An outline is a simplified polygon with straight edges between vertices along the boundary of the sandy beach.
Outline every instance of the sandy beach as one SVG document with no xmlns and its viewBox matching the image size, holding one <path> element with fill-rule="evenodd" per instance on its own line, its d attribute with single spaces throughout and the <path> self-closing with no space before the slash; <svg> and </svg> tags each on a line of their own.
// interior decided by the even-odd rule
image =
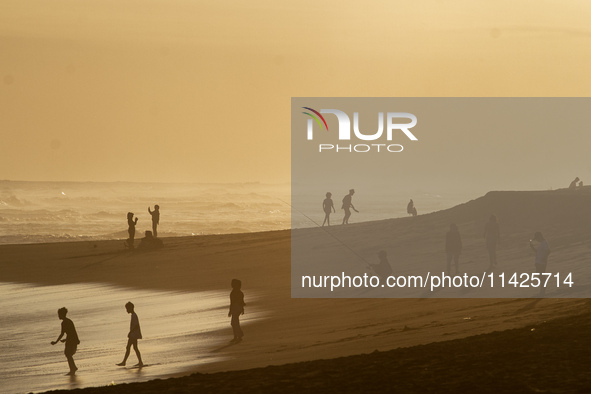
<svg viewBox="0 0 591 394">
<path fill-rule="evenodd" d="M 0 394 L 78 390 L 119 393 L 360 393 L 505 393 L 590 393 L 591 300 L 591 167 L 588 157 L 591 91 L 590 1 L 341 2 L 199 1 L 4 0 L 0 9 L 0 128 L 3 137 L 0 146 Z M 446 239 L 463 242 L 457 273 L 480 281 L 477 285 L 436 288 L 416 284 L 417 275 L 427 283 L 447 270 Z M 344 275 L 377 277 L 412 279 L 416 285 L 331 287 L 313 282 Z M 55 343 L 62 323 L 56 311 L 65 306 L 81 340 L 74 358 L 79 369 L 66 361 L 64 343 Z M 240 279 L 244 293 L 243 340 L 236 343 L 228 314 L 232 279 Z M 145 365 L 137 368 L 135 351 L 122 367 L 130 326 L 137 316 L 143 336 L 138 345 Z M 164 246 L 142 251 L 124 245 L 126 238 L 137 244 L 149 230 Z M 538 269 L 550 282 L 544 294 L 528 281 Z M 134 302 L 136 315 L 126 312 L 127 301 Z"/>
<path fill-rule="evenodd" d="M 122 241 L 110 241 L 0 246 L 0 276 L 3 282 L 39 286 L 88 285 L 104 284 L 118 288 L 159 292 L 196 293 L 209 291 L 228 296 L 231 278 L 241 278 L 247 304 L 245 318 L 255 311 L 257 318 L 245 322 L 245 341 L 235 345 L 227 344 L 232 337 L 226 307 L 221 300 L 215 306 L 219 316 L 215 324 L 184 341 L 195 341 L 195 347 L 186 347 L 185 362 L 174 373 L 160 365 L 154 365 L 130 379 L 116 380 L 116 384 L 190 374 L 240 370 L 385 351 L 452 340 L 535 325 L 555 319 L 578 315 L 588 310 L 586 299 L 470 299 L 292 299 L 290 292 L 290 230 L 259 233 L 166 238 L 162 249 L 146 252 L 124 250 Z M 421 254 L 439 255 L 443 265 L 441 237 L 445 234 L 446 223 L 453 219 L 462 228 L 467 246 L 476 238 L 490 212 L 497 212 L 503 226 L 504 245 L 499 253 L 501 261 L 508 266 L 519 266 L 533 260 L 522 242 L 534 230 L 544 231 L 553 246 L 552 264 L 568 264 L 574 269 L 585 261 L 588 251 L 588 220 L 591 215 L 591 190 L 586 188 L 575 193 L 562 190 L 542 192 L 495 192 L 460 206 L 415 218 L 394 219 L 354 225 L 363 227 L 369 239 L 379 239 L 388 230 L 400 261 L 411 261 L 420 240 L 411 234 L 404 238 L 410 228 L 432 242 L 422 242 Z M 109 350 L 99 362 L 85 357 L 82 343 L 78 352 L 80 370 L 74 383 L 60 373 L 45 375 L 43 390 L 106 385 L 115 380 L 108 377 L 124 348 Z M 48 347 L 44 351 L 66 370 L 67 366 L 61 348 L 49 346 L 60 328 L 56 315 L 53 322 L 43 328 L 45 341 L 36 345 Z M 6 392 L 40 391 L 35 387 L 27 387 L 28 378 L 22 375 Z M 465 261 L 485 260 L 487 252 L 474 246 L 468 249 Z M 167 335 L 166 325 L 150 327 L 146 320 L 142 328 L 165 340 Z M 84 295 L 99 302 L 107 293 L 98 288 Z M 167 299 L 163 297 L 160 303 L 152 299 L 149 308 L 167 310 Z M 144 362 L 155 364 L 159 355 L 143 350 Z M 64 292 L 62 301 L 53 307 L 68 306 L 75 294 Z M 128 325 L 128 316 L 120 312 L 114 319 Z M 3 325 L 10 327 L 9 311 L 3 311 Z M 77 314 L 76 323 L 82 326 L 85 316 Z M 120 332 L 107 335 L 125 336 L 125 328 Z M 535 218 L 535 224 L 526 224 L 529 217 Z M 189 366 L 192 353 L 196 363 Z M 90 372 L 84 363 L 94 365 Z M 200 363 L 207 356 L 211 362 Z M 462 349 L 463 341 L 455 344 Z M 584 287 L 590 283 L 576 283 Z"/>
</svg>

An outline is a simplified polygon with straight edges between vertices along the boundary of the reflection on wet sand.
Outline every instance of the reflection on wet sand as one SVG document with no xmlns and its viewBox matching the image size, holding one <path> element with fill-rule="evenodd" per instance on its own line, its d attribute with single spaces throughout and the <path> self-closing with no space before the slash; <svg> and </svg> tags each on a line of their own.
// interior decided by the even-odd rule
<svg viewBox="0 0 591 394">
<path fill-rule="evenodd" d="M 173 374 L 193 367 L 223 359 L 225 351 L 211 352 L 225 345 L 232 331 L 226 315 L 229 302 L 227 291 L 185 292 L 171 292 L 124 289 L 102 284 L 74 284 L 54 286 L 37 286 L 7 283 L 0 283 L 0 319 L 1 323 L 0 340 L 3 349 L 0 353 L 0 379 L 5 393 L 11 393 L 60 389 L 71 389 L 148 380 Z M 68 316 L 75 321 L 80 341 L 75 358 L 79 369 L 75 376 L 64 376 L 67 371 L 62 345 L 51 346 L 50 341 L 55 339 L 55 332 L 59 330 L 60 322 L 56 317 L 56 310 L 64 305 L 69 309 Z M 142 333 L 141 348 L 145 366 L 141 368 L 129 365 L 124 368 L 115 366 L 126 346 L 129 327 L 129 316 L 122 306 L 131 299 L 141 313 Z M 248 314 L 243 316 L 245 326 L 263 317 L 263 313 L 251 307 Z"/>
</svg>

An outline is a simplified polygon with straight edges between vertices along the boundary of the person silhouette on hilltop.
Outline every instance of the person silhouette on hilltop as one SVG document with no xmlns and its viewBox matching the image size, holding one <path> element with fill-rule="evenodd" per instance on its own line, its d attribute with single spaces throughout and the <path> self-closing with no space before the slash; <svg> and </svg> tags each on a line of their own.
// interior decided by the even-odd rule
<svg viewBox="0 0 591 394">
<path fill-rule="evenodd" d="M 148 211 L 152 217 L 152 228 L 153 232 L 152 232 L 154 237 L 157 237 L 157 227 L 159 223 L 160 212 L 159 211 L 159 205 L 155 205 L 154 207 L 154 211 L 151 211 L 150 207 L 148 207 Z"/>
<path fill-rule="evenodd" d="M 348 221 L 351 215 L 351 207 L 355 212 L 359 213 L 359 211 L 353 206 L 352 201 L 352 196 L 354 195 L 355 191 L 354 189 L 350 189 L 348 194 L 343 198 L 342 203 L 342 207 L 345 211 L 345 215 L 343 219 L 343 223 L 341 224 L 349 224 L 349 222 Z"/>
<path fill-rule="evenodd" d="M 461 237 L 456 224 L 452 223 L 448 232 L 446 235 L 446 245 L 445 249 L 447 258 L 447 273 L 451 275 L 451 262 L 453 258 L 455 268 L 455 275 L 459 275 L 459 258 L 462 248 L 462 244 Z"/>
<path fill-rule="evenodd" d="M 491 215 L 488 222 L 485 226 L 484 237 L 486 241 L 486 244 L 489 255 L 489 270 L 493 270 L 493 266 L 497 265 L 496 250 L 498 244 L 500 244 L 500 230 L 496 215 Z"/>
<path fill-rule="evenodd" d="M 411 198 L 410 201 L 407 205 L 407 214 L 414 216 L 417 216 L 417 211 L 415 205 L 414 207 L 414 202 Z"/>
<path fill-rule="evenodd" d="M 326 198 L 323 202 L 323 210 L 325 213 L 324 223 L 321 225 L 324 226 L 326 222 L 330 227 L 330 216 L 331 212 L 336 212 L 333 201 L 331 198 L 332 194 L 329 192 L 326 193 Z"/>
<path fill-rule="evenodd" d="M 577 185 L 577 181 L 578 182 L 580 181 L 579 177 L 577 177 L 570 183 L 569 188 L 570 189 L 576 189 Z"/>
<path fill-rule="evenodd" d="M 128 358 L 130 354 L 130 350 L 133 345 L 133 347 L 135 352 L 138 360 L 138 364 L 136 366 L 140 367 L 144 366 L 138 346 L 137 340 L 142 338 L 142 336 L 138 317 L 134 310 L 134 304 L 130 302 L 126 302 L 125 306 L 127 313 L 131 314 L 130 330 L 128 334 L 128 342 L 126 348 L 126 352 L 124 358 L 122 362 L 115 365 L 121 366 L 125 366 Z"/>
<path fill-rule="evenodd" d="M 70 370 L 67 375 L 74 375 L 78 369 L 74 361 L 73 356 L 76 353 L 78 344 L 80 343 L 74 324 L 66 315 L 68 311 L 64 306 L 58 310 L 58 318 L 62 321 L 60 334 L 56 341 L 52 341 L 50 345 L 54 345 L 60 341 L 65 343 L 65 348 L 64 353 L 68 362 Z M 66 338 L 61 340 L 65 333 Z"/>
<path fill-rule="evenodd" d="M 244 314 L 244 306 L 246 305 L 244 301 L 244 295 L 241 289 L 241 281 L 237 279 L 232 279 L 231 284 L 232 290 L 230 294 L 230 306 L 228 314 L 228 317 L 231 317 L 231 325 L 233 329 L 233 333 L 234 337 L 231 342 L 236 343 L 241 341 L 244 335 L 240 325 L 239 317 Z"/>
<path fill-rule="evenodd" d="M 126 242 L 126 246 L 131 249 L 134 249 L 135 227 L 136 225 L 138 221 L 138 220 L 137 216 L 134 221 L 134 213 L 130 212 L 129 211 L 127 215 L 128 227 L 128 231 L 129 237 L 127 241 Z"/>
</svg>

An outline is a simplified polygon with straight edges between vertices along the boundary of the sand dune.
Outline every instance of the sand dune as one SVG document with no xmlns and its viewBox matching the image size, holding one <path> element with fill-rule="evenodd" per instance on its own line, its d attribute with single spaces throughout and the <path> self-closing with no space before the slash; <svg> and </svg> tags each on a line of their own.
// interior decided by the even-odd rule
<svg viewBox="0 0 591 394">
<path fill-rule="evenodd" d="M 242 369 L 366 353 L 454 339 L 531 325 L 562 316 L 576 315 L 587 302 L 582 299 L 293 299 L 290 295 L 290 231 L 164 239 L 165 248 L 149 252 L 130 252 L 123 249 L 122 241 L 113 241 L 28 245 L 9 245 L 0 247 L 0 277 L 3 282 L 33 283 L 40 285 L 97 282 L 144 289 L 189 291 L 228 290 L 231 278 L 241 278 L 248 311 L 251 306 L 267 313 L 267 318 L 252 323 L 245 332 L 245 340 L 238 345 L 212 349 L 224 359 L 186 372 L 210 372 Z M 348 232 L 361 230 L 368 235 L 358 245 L 351 239 L 350 246 L 362 253 L 372 254 L 375 249 L 387 246 L 394 257 L 393 264 L 411 264 L 418 259 L 430 258 L 434 264 L 443 264 L 443 241 L 449 222 L 457 223 L 464 238 L 465 252 L 462 258 L 468 264 L 481 265 L 487 254 L 482 245 L 482 229 L 489 215 L 494 212 L 499 217 L 503 239 L 498 258 L 503 264 L 517 266 L 533 264 L 533 257 L 527 252 L 527 243 L 534 231 L 543 231 L 553 247 L 552 263 L 578 267 L 588 256 L 589 220 L 591 216 L 591 187 L 575 191 L 564 190 L 537 192 L 492 192 L 483 197 L 450 209 L 414 218 L 393 219 L 333 228 L 346 241 Z M 297 230 L 304 237 L 314 237 L 320 229 Z M 48 337 L 53 336 L 53 327 L 48 327 Z M 249 299 L 249 294 L 258 294 L 256 299 Z M 227 336 L 231 338 L 229 322 Z"/>
</svg>

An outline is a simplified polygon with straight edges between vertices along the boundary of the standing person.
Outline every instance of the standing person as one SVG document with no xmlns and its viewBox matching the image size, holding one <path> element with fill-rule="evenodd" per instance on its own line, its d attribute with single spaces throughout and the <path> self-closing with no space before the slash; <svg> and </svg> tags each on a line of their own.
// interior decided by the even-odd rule
<svg viewBox="0 0 591 394">
<path fill-rule="evenodd" d="M 144 365 L 142 361 L 141 355 L 139 350 L 137 340 L 142 339 L 141 328 L 140 330 L 139 320 L 137 315 L 134 311 L 134 304 L 130 302 L 125 304 L 126 312 L 131 314 L 130 330 L 128 334 L 128 342 L 126 348 L 126 352 L 124 358 L 122 362 L 115 365 L 121 366 L 125 366 L 130 353 L 131 346 L 133 346 L 135 352 L 139 363 L 135 366 L 141 367 Z"/>
<path fill-rule="evenodd" d="M 153 232 L 152 232 L 154 237 L 157 237 L 157 227 L 159 223 L 160 212 L 159 211 L 159 205 L 155 205 L 154 207 L 154 211 L 151 211 L 150 207 L 148 207 L 148 211 L 151 215 L 152 217 L 152 226 Z"/>
<path fill-rule="evenodd" d="M 244 308 L 245 304 L 244 299 L 244 295 L 241 289 L 241 281 L 237 279 L 232 279 L 231 284 L 232 290 L 230 294 L 230 306 L 228 314 L 228 317 L 231 317 L 231 325 L 233 329 L 233 333 L 234 337 L 231 342 L 240 342 L 244 334 L 240 326 L 239 316 L 244 314 Z"/>
<path fill-rule="evenodd" d="M 135 248 L 134 247 L 135 227 L 138 221 L 138 218 L 133 219 L 134 215 L 134 213 L 130 212 L 129 211 L 127 215 L 128 227 L 128 231 L 129 237 L 127 241 L 127 246 L 131 249 Z"/>
<path fill-rule="evenodd" d="M 461 237 L 456 224 L 452 223 L 449 230 L 446 235 L 446 245 L 445 249 L 447 257 L 447 273 L 451 275 L 451 262 L 453 258 L 455 268 L 455 275 L 459 275 L 459 258 L 462 248 L 462 244 Z"/>
<path fill-rule="evenodd" d="M 54 345 L 60 341 L 65 343 L 65 348 L 64 353 L 68 362 L 70 370 L 67 375 L 74 375 L 78 369 L 74 361 L 73 356 L 77 350 L 77 345 L 80 343 L 74 324 L 66 315 L 68 311 L 64 306 L 58 310 L 58 318 L 62 321 L 60 334 L 56 341 L 52 341 L 50 345 Z M 66 338 L 61 340 L 65 333 Z"/>
<path fill-rule="evenodd" d="M 489 270 L 493 270 L 493 265 L 497 265 L 496 250 L 498 244 L 500 244 L 500 231 L 498 223 L 497 218 L 494 214 L 490 216 L 489 221 L 485 226 L 484 237 L 486 241 L 486 244 L 489 255 Z"/>
<path fill-rule="evenodd" d="M 536 232 L 533 239 L 539 243 L 537 248 L 533 246 L 532 240 L 529 241 L 530 248 L 534 251 L 535 255 L 535 262 L 536 272 L 540 274 L 546 272 L 547 263 L 550 252 L 551 252 L 547 240 L 543 236 L 541 232 Z M 540 295 L 544 296 L 545 292 L 545 288 L 543 285 L 543 279 L 540 288 Z"/>
<path fill-rule="evenodd" d="M 326 198 L 323 202 L 323 210 L 325 213 L 324 223 L 321 225 L 324 226 L 326 222 L 330 227 L 330 216 L 331 212 L 336 212 L 333 201 L 331 198 L 332 194 L 329 192 L 326 193 Z"/>
<path fill-rule="evenodd" d="M 354 189 L 350 189 L 348 194 L 343 198 L 342 203 L 343 201 L 342 207 L 345 211 L 345 215 L 342 224 L 349 224 L 348 221 L 351 215 L 351 213 L 350 209 L 352 208 L 355 212 L 359 213 L 359 211 L 355 209 L 355 208 L 352 203 L 352 197 L 355 193 Z"/>
</svg>

